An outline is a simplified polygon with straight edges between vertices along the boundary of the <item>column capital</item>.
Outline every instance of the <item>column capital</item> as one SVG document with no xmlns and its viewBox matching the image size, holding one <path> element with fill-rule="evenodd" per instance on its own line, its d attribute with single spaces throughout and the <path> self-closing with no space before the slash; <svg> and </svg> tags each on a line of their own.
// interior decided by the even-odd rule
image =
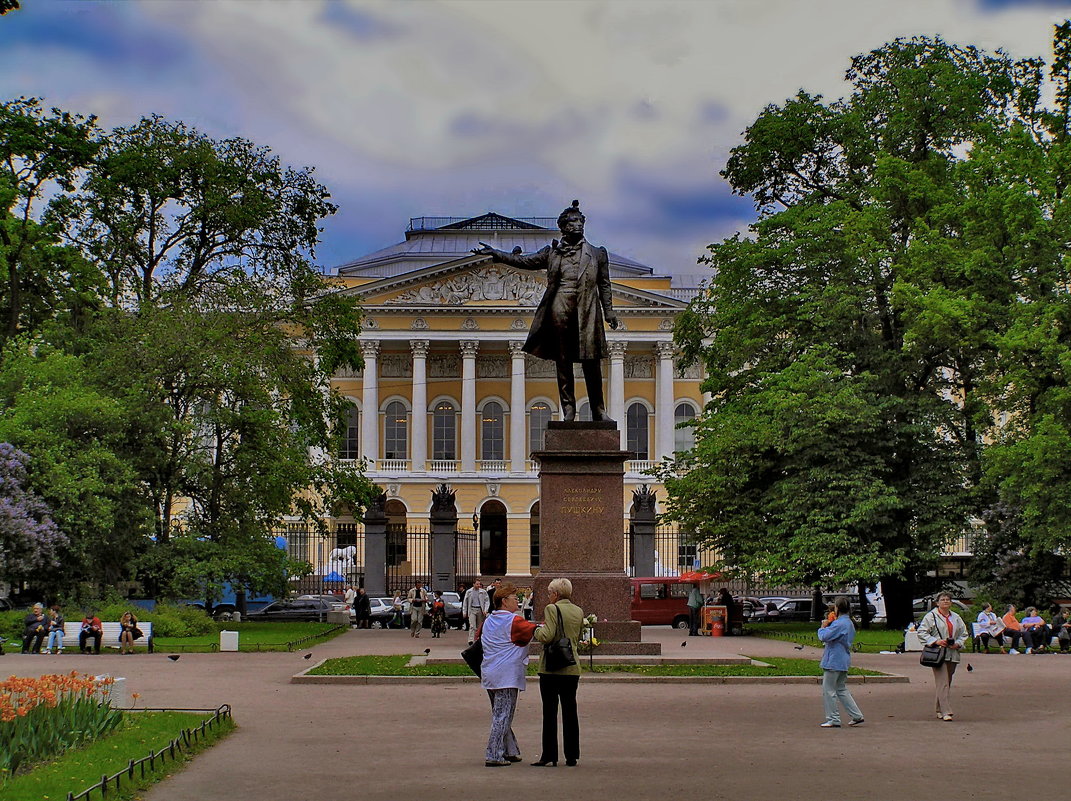
<svg viewBox="0 0 1071 801">
<path fill-rule="evenodd" d="M 463 356 L 466 357 L 475 357 L 479 349 L 479 341 L 464 340 L 459 342 L 459 347 Z"/>
<path fill-rule="evenodd" d="M 516 358 L 523 358 L 524 354 L 523 347 L 525 342 L 512 340 L 508 342 L 508 347 L 511 357 Z"/>
<path fill-rule="evenodd" d="M 628 342 L 617 340 L 608 342 L 608 347 L 610 358 L 623 358 L 628 350 Z"/>
<path fill-rule="evenodd" d="M 670 341 L 661 341 L 655 343 L 654 349 L 660 359 L 672 359 L 675 354 L 676 350 L 674 343 Z"/>
<path fill-rule="evenodd" d="M 411 350 L 413 355 L 417 357 L 426 357 L 430 349 L 430 340 L 411 340 Z"/>
<path fill-rule="evenodd" d="M 361 340 L 360 345 L 363 356 L 367 358 L 369 357 L 374 358 L 378 356 L 380 349 L 380 340 Z"/>
</svg>

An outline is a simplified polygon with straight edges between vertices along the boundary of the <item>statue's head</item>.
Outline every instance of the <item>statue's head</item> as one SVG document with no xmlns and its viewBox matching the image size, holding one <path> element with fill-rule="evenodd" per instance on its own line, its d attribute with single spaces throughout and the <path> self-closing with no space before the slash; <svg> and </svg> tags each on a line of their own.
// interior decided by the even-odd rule
<svg viewBox="0 0 1071 801">
<path fill-rule="evenodd" d="M 574 199 L 571 205 L 561 212 L 557 220 L 558 227 L 564 235 L 583 235 L 584 230 L 585 216 L 580 210 L 579 205 L 579 201 Z"/>
</svg>

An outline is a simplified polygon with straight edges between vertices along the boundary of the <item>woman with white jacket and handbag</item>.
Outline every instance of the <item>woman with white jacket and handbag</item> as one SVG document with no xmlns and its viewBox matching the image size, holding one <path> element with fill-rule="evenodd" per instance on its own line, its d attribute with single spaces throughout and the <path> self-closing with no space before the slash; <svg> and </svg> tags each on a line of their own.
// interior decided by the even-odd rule
<svg viewBox="0 0 1071 801">
<path fill-rule="evenodd" d="M 507 583 L 498 587 L 494 595 L 498 607 L 487 616 L 476 636 L 483 645 L 483 659 L 481 667 L 481 685 L 488 693 L 491 702 L 492 716 L 485 761 L 487 767 L 507 766 L 521 759 L 519 746 L 511 727 L 519 692 L 525 690 L 528 647 L 536 628 L 536 624 L 525 620 L 518 614 L 519 606 L 516 586 Z"/>
<path fill-rule="evenodd" d="M 953 721 L 953 714 L 950 703 L 950 688 L 953 676 L 960 659 L 960 652 L 968 636 L 966 625 L 960 616 L 951 610 L 952 598 L 948 592 L 942 592 L 937 597 L 937 606 L 924 616 L 918 628 L 918 636 L 924 646 L 935 645 L 945 647 L 945 662 L 932 668 L 934 674 L 936 698 L 936 713 L 938 718 L 947 721 Z"/>
</svg>

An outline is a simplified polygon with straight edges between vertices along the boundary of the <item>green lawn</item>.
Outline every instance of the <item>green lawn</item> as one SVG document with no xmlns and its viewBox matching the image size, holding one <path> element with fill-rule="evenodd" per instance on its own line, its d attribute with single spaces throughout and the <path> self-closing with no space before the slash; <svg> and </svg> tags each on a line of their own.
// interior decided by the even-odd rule
<svg viewBox="0 0 1071 801">
<path fill-rule="evenodd" d="M 219 632 L 225 630 L 239 632 L 239 651 L 287 651 L 287 642 L 294 642 L 311 636 L 315 638 L 300 644 L 301 649 L 332 639 L 345 631 L 345 627 L 332 633 L 336 626 L 328 623 L 248 622 L 223 622 L 214 624 L 217 628 L 209 634 L 187 637 L 154 637 L 155 650 L 162 652 L 206 652 L 216 650 L 219 644 Z"/>
<path fill-rule="evenodd" d="M 661 676 L 821 676 L 822 671 L 817 660 L 796 658 L 761 658 L 772 667 L 744 665 L 597 665 L 594 672 L 619 672 L 642 675 Z M 472 676 L 471 672 L 466 665 L 426 665 L 406 667 L 412 657 L 408 655 L 378 656 L 347 657 L 332 659 L 311 671 L 308 675 L 461 676 Z M 852 668 L 851 675 L 884 675 L 879 672 Z M 528 675 L 535 675 L 537 663 L 528 665 Z"/>
<path fill-rule="evenodd" d="M 39 765 L 28 773 L 18 775 L 0 785 L 0 799 L 65 799 L 69 791 L 75 794 L 100 781 L 103 774 L 111 776 L 128 765 L 129 761 L 147 756 L 150 750 L 158 751 L 180 734 L 181 730 L 198 726 L 209 716 L 195 713 L 161 712 L 125 713 L 121 728 L 96 742 Z M 165 767 L 159 760 L 153 773 L 146 764 L 146 778 L 141 779 L 140 769 L 135 770 L 135 778 L 130 785 L 123 780 L 121 791 L 116 793 L 113 784 L 109 784 L 107 798 L 114 801 L 134 798 L 143 789 L 173 773 L 177 765 L 210 745 L 234 729 L 233 720 L 225 720 L 183 755 L 176 751 L 177 761 L 168 760 Z"/>
<path fill-rule="evenodd" d="M 816 632 L 820 624 L 807 622 L 786 622 L 784 623 L 774 623 L 752 624 L 747 626 L 747 632 L 754 636 L 786 640 L 800 644 L 821 647 Z M 875 627 L 868 630 L 856 629 L 855 643 L 859 652 L 875 653 L 882 650 L 894 650 L 904 639 L 902 631 Z"/>
</svg>

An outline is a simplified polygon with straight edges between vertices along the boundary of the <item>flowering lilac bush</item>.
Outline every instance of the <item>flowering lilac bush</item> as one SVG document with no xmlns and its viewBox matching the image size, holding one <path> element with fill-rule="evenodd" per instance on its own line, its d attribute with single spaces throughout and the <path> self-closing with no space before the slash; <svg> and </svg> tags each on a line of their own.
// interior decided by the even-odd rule
<svg viewBox="0 0 1071 801">
<path fill-rule="evenodd" d="M 43 500 L 27 487 L 29 456 L 8 443 L 0 443 L 0 580 L 24 577 L 43 567 L 58 565 L 58 552 L 69 541 L 52 520 L 50 510 Z"/>
</svg>

